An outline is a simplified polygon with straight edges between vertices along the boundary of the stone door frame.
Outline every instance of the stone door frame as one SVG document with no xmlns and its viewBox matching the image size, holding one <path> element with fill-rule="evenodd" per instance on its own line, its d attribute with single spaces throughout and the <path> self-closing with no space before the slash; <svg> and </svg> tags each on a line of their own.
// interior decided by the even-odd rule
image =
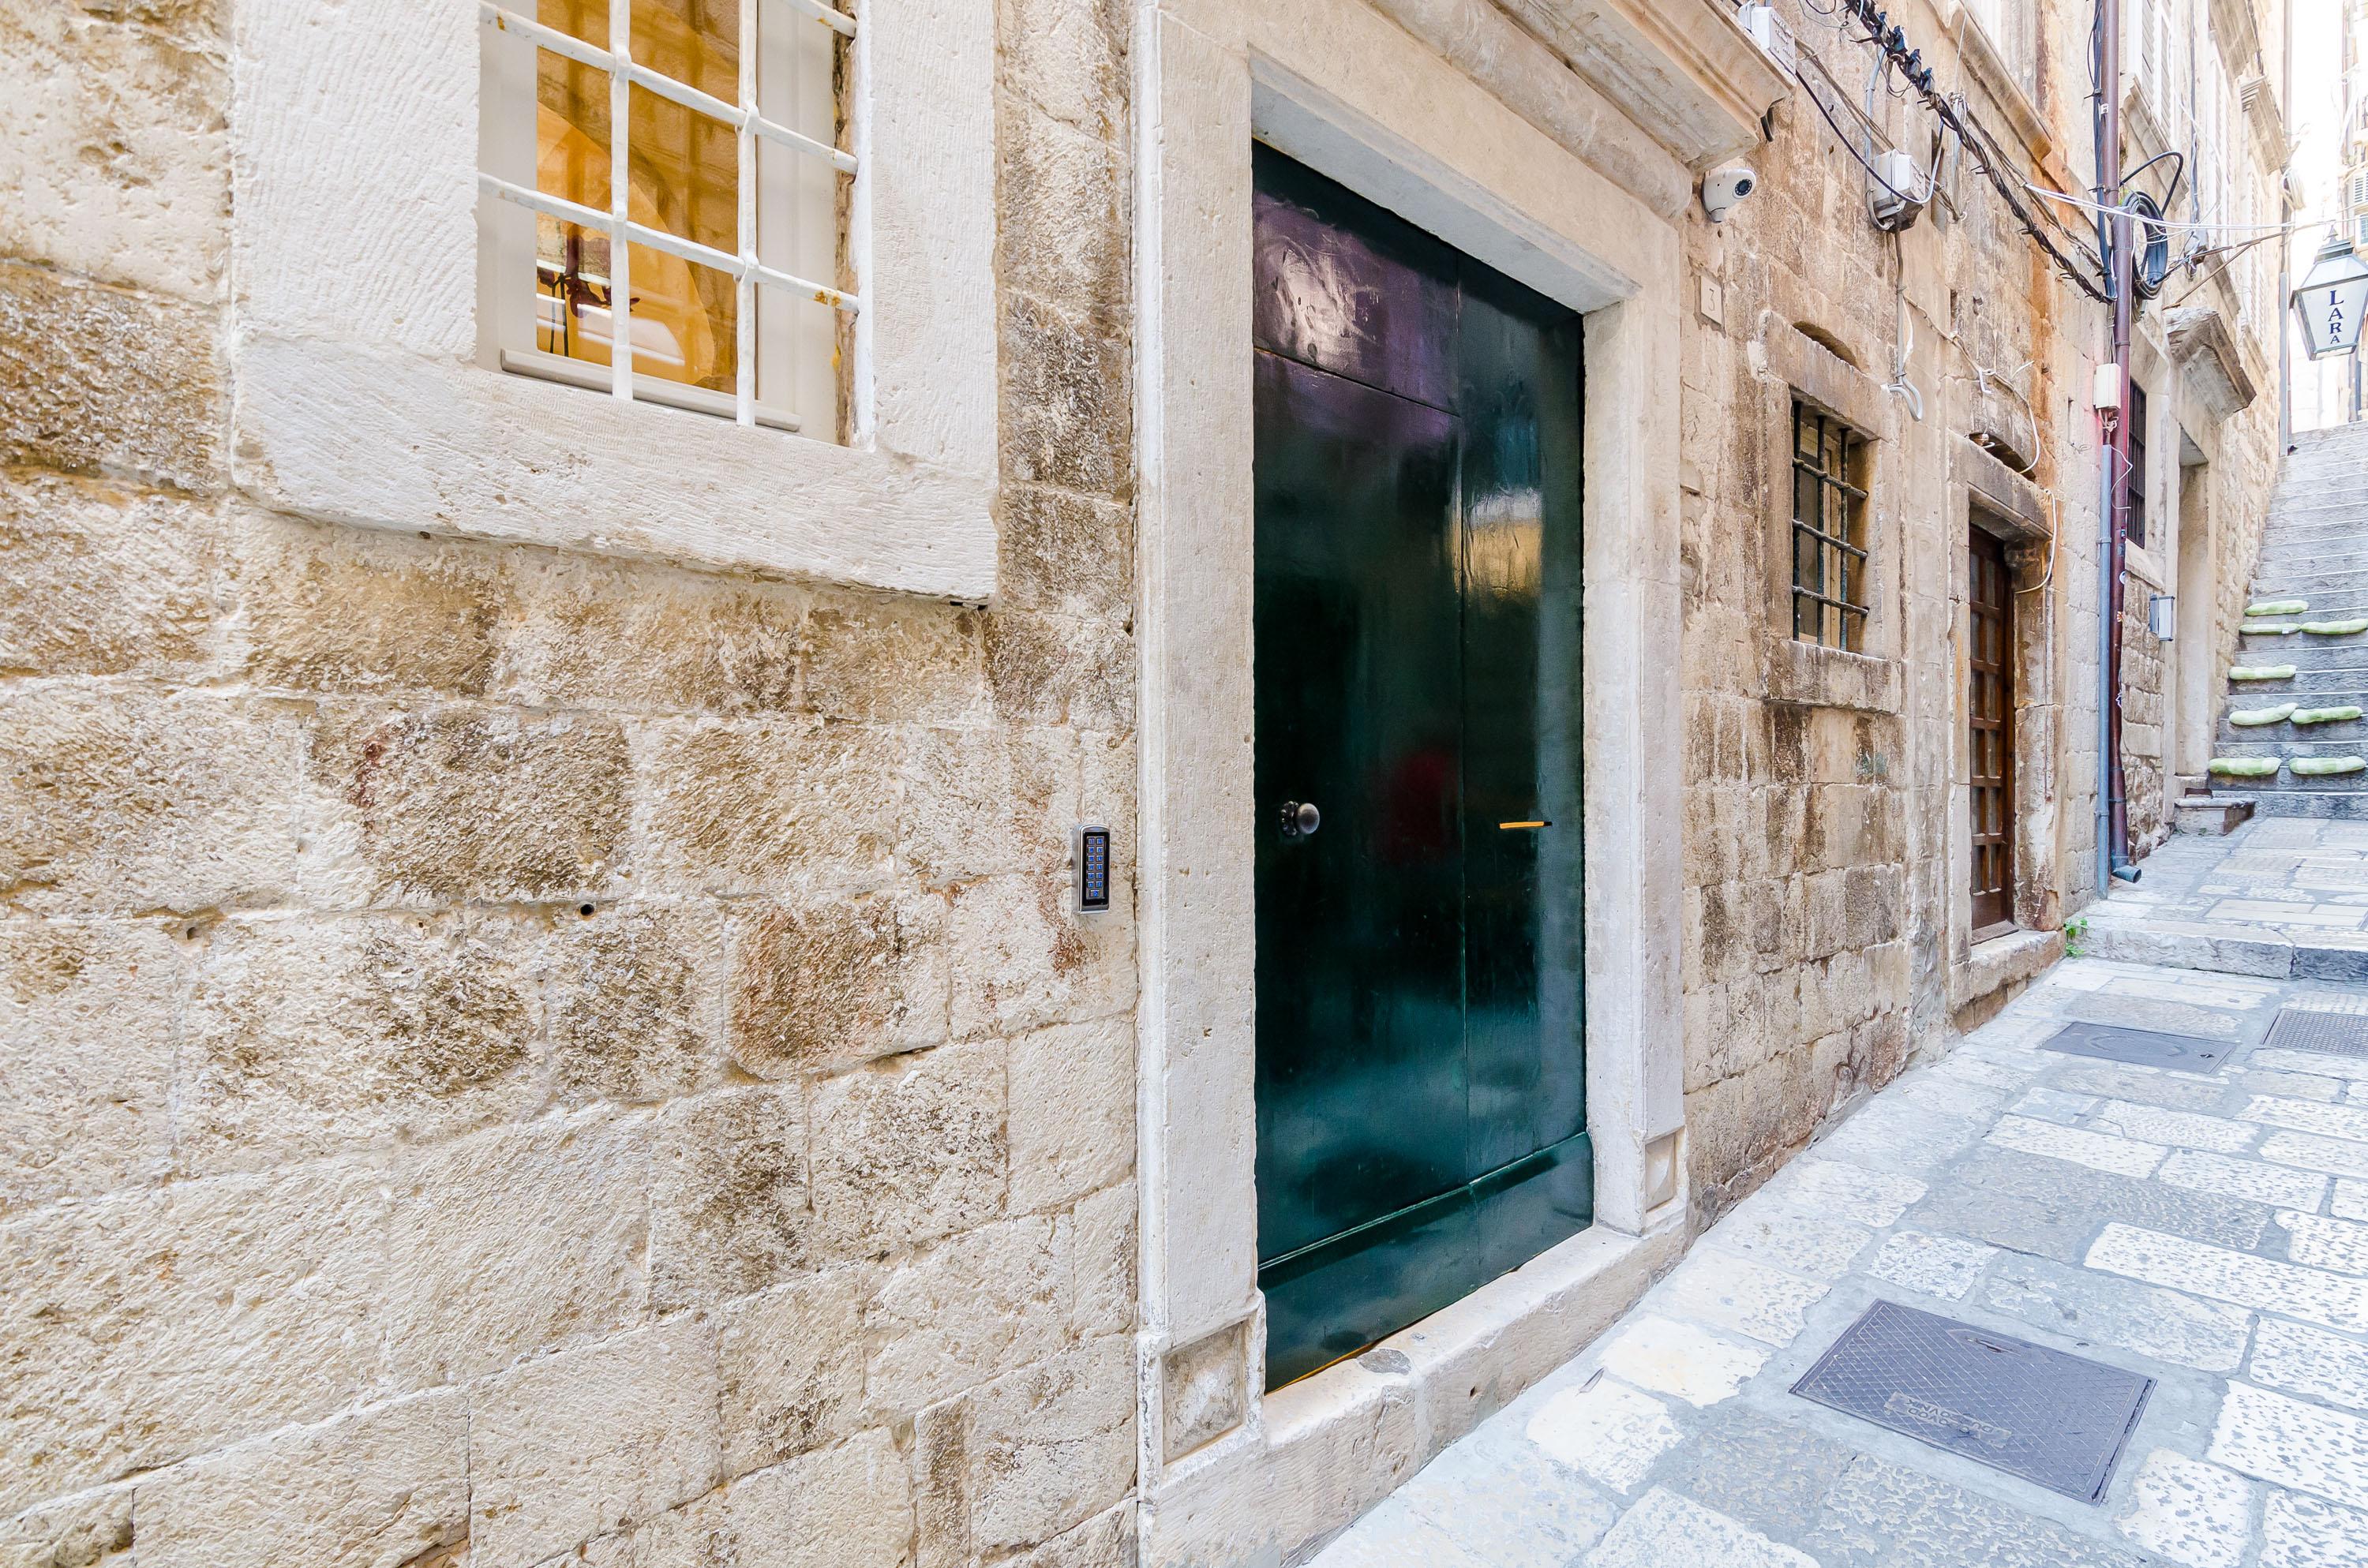
<svg viewBox="0 0 2368 1568">
<path fill-rule="evenodd" d="M 1577 1350 L 1640 1293 L 1682 1244 L 1686 1203 L 1682 1079 L 1679 518 L 1680 308 L 1687 267 L 1679 230 L 1360 0 L 1145 0 L 1135 27 L 1141 750 L 1139 841 L 1140 1478 L 1144 1562 L 1265 1562 L 1345 1525 L 1435 1452 Z M 1596 1149 L 1596 1220 L 1590 1229 L 1360 1358 L 1266 1395 L 1257 1287 L 1253 997 L 1251 143 L 1262 140 L 1586 316 L 1584 732 L 1588 1126 Z"/>
</svg>

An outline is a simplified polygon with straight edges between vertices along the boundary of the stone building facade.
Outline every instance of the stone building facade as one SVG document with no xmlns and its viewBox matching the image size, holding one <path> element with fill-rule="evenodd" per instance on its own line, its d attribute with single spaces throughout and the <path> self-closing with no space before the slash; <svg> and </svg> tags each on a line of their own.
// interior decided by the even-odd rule
<svg viewBox="0 0 2368 1568">
<path fill-rule="evenodd" d="M 1779 4 L 1804 66 L 1760 51 L 1722 0 L 865 1 L 835 57 L 844 199 L 837 443 L 638 401 L 507 372 L 479 285 L 495 40 L 478 7 L 246 0 L 0 1 L 0 1548 L 25 1568 L 298 1558 L 330 1565 L 1273 1563 L 1338 1528 L 1610 1320 L 1716 1214 L 1873 1087 L 2050 961 L 2093 882 L 2100 309 L 2056 276 L 1968 161 L 1902 234 L 1867 222 L 1868 177 L 1811 103 L 1856 104 L 1873 58 L 1809 9 Z M 1273 146 L 1584 317 L 1586 531 L 1584 922 L 1590 1225 L 1365 1356 L 1268 1392 L 1257 1243 L 1251 713 L 1250 157 Z M 2180 602 L 2173 653 L 2129 635 L 2132 822 L 2143 841 L 2199 743 L 2174 695 L 2230 644 L 2277 442 L 2260 347 L 2276 302 L 2214 278 L 2145 318 L 2173 544 L 2133 569 Z M 1898 17 L 2020 177 L 2084 189 L 2083 10 L 1909 0 Z M 2006 540 L 2015 591 L 2011 926 L 1975 936 L 1965 708 L 1968 529 Z M 1794 405 L 1841 420 L 1862 444 L 1867 615 L 1859 649 L 1813 647 L 1791 623 Z M 2246 116 L 2220 122 L 2234 178 L 2270 188 L 2272 89 L 2247 78 Z M 1078 827 L 1110 829 L 1112 912 L 1076 910 Z M 1852 138 L 1930 150 L 1919 105 L 1882 92 Z M 1738 159 L 1761 189 L 1713 225 L 1698 177 Z M 2248 58 L 2276 59 L 2275 8 L 2260 6 Z M 2196 6 L 2232 61 L 2235 5 Z"/>
</svg>

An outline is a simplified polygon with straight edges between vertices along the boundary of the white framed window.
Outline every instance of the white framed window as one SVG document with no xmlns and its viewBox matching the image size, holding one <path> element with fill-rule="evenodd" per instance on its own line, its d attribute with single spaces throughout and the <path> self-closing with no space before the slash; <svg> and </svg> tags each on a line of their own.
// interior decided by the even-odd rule
<svg viewBox="0 0 2368 1568">
<path fill-rule="evenodd" d="M 481 331 L 486 360 L 508 370 L 835 439 L 839 432 L 839 320 L 861 310 L 841 237 L 844 189 L 858 165 L 842 143 L 836 85 L 856 21 L 820 0 L 480 0 L 485 69 L 481 127 L 484 234 Z M 620 337 L 634 347 L 620 373 L 614 347 Z"/>
<path fill-rule="evenodd" d="M 241 328 L 232 345 L 233 482 L 254 503 L 329 522 L 534 543 L 985 601 L 994 593 L 998 373 L 995 288 L 995 6 L 922 0 L 242 0 L 231 9 L 233 248 Z M 630 375 L 608 362 L 615 340 L 633 344 Z"/>
</svg>

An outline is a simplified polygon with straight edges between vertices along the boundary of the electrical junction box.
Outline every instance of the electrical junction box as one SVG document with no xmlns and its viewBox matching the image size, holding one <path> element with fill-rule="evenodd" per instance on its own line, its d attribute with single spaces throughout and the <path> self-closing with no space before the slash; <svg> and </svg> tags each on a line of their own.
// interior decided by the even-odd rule
<svg viewBox="0 0 2368 1568">
<path fill-rule="evenodd" d="M 1892 233 L 1911 227 L 1930 199 L 1932 187 L 1923 168 L 1907 152 L 1893 150 L 1877 154 L 1873 162 L 1872 208 L 1879 225 Z"/>
<path fill-rule="evenodd" d="M 1110 855 L 1110 832 L 1106 826 L 1087 824 L 1076 828 L 1075 849 L 1077 911 L 1081 914 L 1102 914 L 1110 911 L 1111 897 Z"/>
<path fill-rule="evenodd" d="M 1789 27 L 1776 13 L 1772 5 L 1755 3 L 1743 6 L 1737 13 L 1737 20 L 1746 32 L 1788 79 L 1798 79 L 1797 42 Z"/>
<path fill-rule="evenodd" d="M 2157 593 L 2149 595 L 2148 610 L 2148 623 L 2151 633 L 2161 642 L 2169 642 L 2175 639 L 2176 596 Z"/>
</svg>

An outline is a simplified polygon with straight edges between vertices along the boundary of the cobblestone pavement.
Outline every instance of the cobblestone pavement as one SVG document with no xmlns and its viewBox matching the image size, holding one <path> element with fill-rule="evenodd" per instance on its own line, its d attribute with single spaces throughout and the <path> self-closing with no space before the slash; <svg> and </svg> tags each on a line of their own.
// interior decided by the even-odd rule
<svg viewBox="0 0 2368 1568">
<path fill-rule="evenodd" d="M 2368 1057 L 2274 1050 L 2261 1043 L 2281 1005 L 2368 1015 L 2368 986 L 2276 981 L 2082 960 L 2064 962 L 1942 1060 L 1907 1072 L 1726 1216 L 1644 1301 L 1585 1353 L 1448 1450 L 1315 1560 L 1325 1568 L 1427 1564 L 1440 1568 L 2356 1568 L 2368 1562 Z M 2100 1504 L 2084 1504 L 1793 1395 L 1791 1388 L 1856 1317 L 1884 1298 L 2157 1379 Z M 2235 1048 L 2210 1074 L 2131 1066 L 2040 1048 L 2067 1021 L 2100 1021 L 2206 1037 Z"/>
<path fill-rule="evenodd" d="M 2088 911 L 2087 949 L 2097 956 L 2180 964 L 2275 977 L 2368 980 L 2368 823 L 2272 817 L 2252 821 L 2226 836 L 2176 835 L 2144 860 L 2139 885 L 2121 888 Z"/>
</svg>

